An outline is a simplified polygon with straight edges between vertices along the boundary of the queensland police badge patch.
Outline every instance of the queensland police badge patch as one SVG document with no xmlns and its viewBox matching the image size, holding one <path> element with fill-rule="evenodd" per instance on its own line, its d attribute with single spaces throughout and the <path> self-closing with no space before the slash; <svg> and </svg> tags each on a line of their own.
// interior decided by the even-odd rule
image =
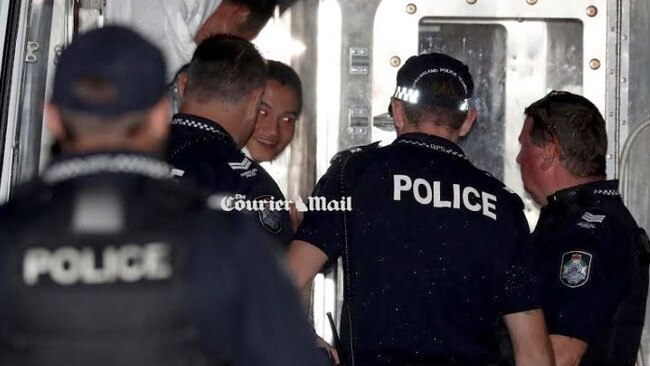
<svg viewBox="0 0 650 366">
<path fill-rule="evenodd" d="M 280 211 L 272 209 L 267 203 L 264 208 L 258 211 L 259 219 L 262 225 L 269 231 L 274 234 L 279 233 L 282 229 L 282 215 Z M 273 201 L 273 197 L 269 195 L 264 195 L 266 196 L 261 196 L 255 199 L 257 201 L 263 201 L 268 202 Z"/>
<path fill-rule="evenodd" d="M 563 253 L 561 264 L 560 273 L 560 279 L 563 284 L 569 287 L 573 288 L 582 286 L 588 281 L 590 273 L 590 267 L 592 259 L 592 255 L 586 252 L 578 251 Z"/>
</svg>

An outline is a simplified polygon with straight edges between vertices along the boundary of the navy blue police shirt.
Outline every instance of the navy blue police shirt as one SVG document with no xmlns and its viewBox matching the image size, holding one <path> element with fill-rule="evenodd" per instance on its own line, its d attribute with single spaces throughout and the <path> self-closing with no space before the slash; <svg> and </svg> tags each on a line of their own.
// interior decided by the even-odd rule
<svg viewBox="0 0 650 366">
<path fill-rule="evenodd" d="M 473 166 L 456 144 L 435 136 L 418 133 L 400 135 L 390 146 L 378 148 L 374 145 L 353 149 L 336 157 L 325 176 L 320 180 L 313 195 L 344 202 L 350 195 L 351 211 L 343 212 L 309 211 L 294 238 L 313 244 L 326 254 L 330 262 L 342 256 L 345 274 L 345 302 L 341 331 L 345 357 L 354 359 L 354 365 L 489 365 L 498 358 L 495 324 L 498 316 L 542 307 L 530 264 L 529 232 L 521 200 L 498 180 Z"/>
<path fill-rule="evenodd" d="M 175 168 L 174 173 L 178 179 L 192 181 L 212 192 L 226 192 L 235 195 L 238 200 L 263 201 L 285 201 L 284 196 L 272 177 L 256 162 L 245 156 L 225 129 L 216 122 L 197 116 L 182 113 L 174 116 L 172 121 L 168 160 Z M 268 234 L 284 247 L 288 246 L 293 235 L 289 211 L 276 206 L 258 210 L 254 212 L 260 224 Z"/>
<path fill-rule="evenodd" d="M 540 280 L 542 284 L 545 316 L 550 334 L 557 334 L 579 339 L 590 345 L 580 365 L 634 365 L 644 322 L 645 306 L 648 284 L 648 269 L 646 249 L 642 243 L 646 239 L 644 231 L 640 229 L 623 203 L 618 191 L 618 181 L 596 181 L 557 192 L 548 198 L 548 204 L 541 211 L 540 218 L 533 235 Z"/>
<path fill-rule="evenodd" d="M 44 170 L 42 177 L 17 188 L 8 203 L 0 207 L 0 362 L 3 366 L 22 365 L 123 365 L 128 366 L 157 365 L 162 366 L 219 364 L 223 362 L 241 365 L 320 365 L 319 355 L 313 347 L 313 334 L 304 320 L 302 308 L 294 289 L 263 242 L 267 239 L 257 225 L 243 215 L 211 209 L 206 203 L 206 197 L 193 187 L 172 181 L 168 164 L 148 156 L 130 153 L 96 153 L 62 157 Z"/>
</svg>

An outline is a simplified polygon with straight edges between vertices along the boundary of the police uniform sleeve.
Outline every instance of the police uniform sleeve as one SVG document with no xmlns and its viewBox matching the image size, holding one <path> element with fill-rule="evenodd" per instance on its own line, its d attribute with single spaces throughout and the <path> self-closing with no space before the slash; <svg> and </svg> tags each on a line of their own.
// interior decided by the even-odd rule
<svg viewBox="0 0 650 366">
<path fill-rule="evenodd" d="M 294 240 L 299 240 L 307 242 L 315 246 L 321 250 L 327 255 L 329 264 L 333 262 L 340 256 L 343 246 L 343 213 L 336 211 L 317 210 L 311 207 L 311 209 L 305 212 L 303 220 L 297 232 L 294 236 Z M 342 161 L 337 156 L 332 160 L 332 164 L 328 170 L 319 180 L 313 192 L 307 200 L 326 202 L 341 199 L 340 177 L 342 166 Z M 312 205 L 309 201 L 304 203 Z"/>
<path fill-rule="evenodd" d="M 324 359 L 314 347 L 314 334 L 310 330 L 296 291 L 271 250 L 259 228 L 250 219 L 238 219 L 236 236 L 224 235 L 218 239 L 226 245 L 215 245 L 206 241 L 195 255 L 192 268 L 196 282 L 203 285 L 194 291 L 196 307 L 202 315 L 202 331 L 205 336 L 204 347 L 216 354 L 229 356 L 224 360 L 244 365 L 321 365 Z"/>
<path fill-rule="evenodd" d="M 542 308 L 542 300 L 533 260 L 534 259 L 533 250 L 528 223 L 523 213 L 523 204 L 519 198 L 513 194 L 510 198 L 508 204 L 502 206 L 498 215 L 500 223 L 496 230 L 501 230 L 503 239 L 495 250 L 494 258 L 490 263 L 493 276 L 491 283 L 495 309 L 500 315 L 504 315 L 524 311 Z"/>
<path fill-rule="evenodd" d="M 572 221 L 554 236 L 546 239 L 537 260 L 541 276 L 545 276 L 544 297 L 544 310 L 550 334 L 558 334 L 580 339 L 588 343 L 612 318 L 619 304 L 622 300 L 632 279 L 636 262 L 634 249 L 623 230 L 616 228 L 614 219 L 594 214 L 585 222 L 584 217 Z"/>
</svg>

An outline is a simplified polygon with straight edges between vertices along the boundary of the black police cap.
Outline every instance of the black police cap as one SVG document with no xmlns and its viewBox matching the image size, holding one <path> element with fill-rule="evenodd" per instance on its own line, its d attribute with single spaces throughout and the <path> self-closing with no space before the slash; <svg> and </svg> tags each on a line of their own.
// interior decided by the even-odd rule
<svg viewBox="0 0 650 366">
<path fill-rule="evenodd" d="M 397 74 L 397 84 L 393 97 L 408 103 L 443 107 L 465 111 L 469 109 L 469 100 L 472 96 L 474 91 L 474 83 L 468 67 L 460 61 L 447 55 L 439 53 L 431 53 L 410 57 L 400 69 Z M 425 78 L 443 78 L 452 81 L 462 93 L 458 98 L 454 98 L 437 95 L 426 88 L 422 87 L 421 81 Z"/>
<path fill-rule="evenodd" d="M 52 95 L 52 102 L 60 107 L 74 111 L 107 117 L 113 117 L 149 108 L 159 101 L 166 91 L 165 77 L 166 73 L 165 62 L 160 50 L 136 33 L 123 27 L 108 26 L 87 32 L 72 42 L 62 53 L 57 66 Z"/>
</svg>

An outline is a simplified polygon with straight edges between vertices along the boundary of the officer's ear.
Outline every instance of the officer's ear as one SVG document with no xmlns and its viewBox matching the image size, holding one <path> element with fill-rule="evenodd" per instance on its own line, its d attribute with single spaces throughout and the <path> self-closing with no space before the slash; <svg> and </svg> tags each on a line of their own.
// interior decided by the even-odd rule
<svg viewBox="0 0 650 366">
<path fill-rule="evenodd" d="M 170 109 L 171 109 L 170 101 L 168 97 L 164 97 L 150 109 L 148 116 L 147 124 L 148 134 L 155 143 L 165 140 L 168 136 L 169 132 Z"/>
<path fill-rule="evenodd" d="M 178 75 L 177 79 L 178 87 L 178 92 L 181 98 L 181 100 L 184 96 L 185 90 L 186 90 L 189 77 L 189 75 L 187 71 L 181 71 Z"/>
<path fill-rule="evenodd" d="M 393 121 L 395 129 L 398 135 L 400 135 L 403 129 L 406 122 L 406 118 L 402 102 L 395 98 L 391 98 L 391 105 Z"/>
<path fill-rule="evenodd" d="M 471 130 L 478 116 L 478 110 L 474 108 L 470 108 L 467 113 L 467 115 L 459 131 L 459 136 L 461 137 L 465 137 Z"/>
<path fill-rule="evenodd" d="M 66 134 L 66 130 L 62 120 L 59 107 L 54 104 L 48 101 L 45 105 L 44 111 L 45 113 L 47 126 L 49 130 L 56 140 L 60 141 L 64 139 Z"/>
<path fill-rule="evenodd" d="M 540 167 L 544 172 L 552 167 L 555 162 L 560 162 L 561 152 L 557 141 L 551 141 L 546 143 L 543 147 L 543 151 L 541 155 Z"/>
<path fill-rule="evenodd" d="M 245 118 L 248 120 L 249 119 L 256 121 L 259 114 L 261 103 L 262 97 L 266 88 L 262 87 L 253 90 L 248 96 L 246 102 L 247 102 L 246 107 L 246 114 Z"/>
</svg>

